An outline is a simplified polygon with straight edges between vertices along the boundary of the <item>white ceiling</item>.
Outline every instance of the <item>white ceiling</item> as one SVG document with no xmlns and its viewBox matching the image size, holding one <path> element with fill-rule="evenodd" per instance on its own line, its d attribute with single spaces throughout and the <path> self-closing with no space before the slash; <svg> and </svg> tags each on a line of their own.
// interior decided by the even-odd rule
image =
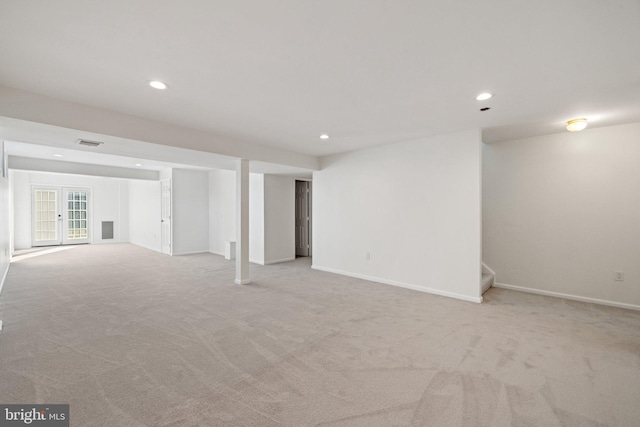
<svg viewBox="0 0 640 427">
<path fill-rule="evenodd" d="M 587 116 L 592 127 L 640 121 L 640 0 L 483 0 L 430 1 L 420 0 L 231 0 L 225 1 L 69 0 L 65 1 L 3 1 L 0 6 L 0 84 L 66 100 L 308 154 L 324 155 L 413 138 L 480 127 L 487 142 L 563 131 L 566 119 Z M 151 90 L 145 83 L 158 78 L 171 85 L 168 91 Z M 474 97 L 484 90 L 495 94 L 493 99 L 479 103 Z M 321 142 L 317 136 L 326 131 L 332 138 Z M 492 110 L 479 112 L 484 105 Z"/>
</svg>

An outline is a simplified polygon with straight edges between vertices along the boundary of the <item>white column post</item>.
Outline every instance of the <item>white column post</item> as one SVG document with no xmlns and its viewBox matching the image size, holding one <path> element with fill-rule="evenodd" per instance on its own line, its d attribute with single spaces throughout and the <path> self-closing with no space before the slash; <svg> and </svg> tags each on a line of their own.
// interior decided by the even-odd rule
<svg viewBox="0 0 640 427">
<path fill-rule="evenodd" d="M 236 162 L 236 274 L 235 283 L 242 285 L 250 283 L 249 272 L 249 161 L 245 159 L 238 159 Z"/>
</svg>

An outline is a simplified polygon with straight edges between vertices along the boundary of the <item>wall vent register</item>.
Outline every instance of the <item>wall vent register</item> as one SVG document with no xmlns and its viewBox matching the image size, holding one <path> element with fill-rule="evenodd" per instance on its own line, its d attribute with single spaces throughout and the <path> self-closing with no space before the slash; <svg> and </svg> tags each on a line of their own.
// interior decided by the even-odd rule
<svg viewBox="0 0 640 427">
<path fill-rule="evenodd" d="M 113 239 L 114 237 L 114 230 L 113 221 L 104 221 L 100 224 L 102 224 L 102 236 L 101 236 L 103 240 L 109 239 Z"/>
</svg>

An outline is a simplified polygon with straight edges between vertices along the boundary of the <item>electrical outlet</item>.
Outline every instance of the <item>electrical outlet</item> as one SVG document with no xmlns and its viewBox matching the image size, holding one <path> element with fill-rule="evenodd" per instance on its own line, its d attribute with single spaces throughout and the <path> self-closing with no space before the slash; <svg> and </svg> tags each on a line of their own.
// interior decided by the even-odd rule
<svg viewBox="0 0 640 427">
<path fill-rule="evenodd" d="M 614 273 L 615 281 L 624 281 L 624 272 L 622 271 L 615 271 Z"/>
</svg>

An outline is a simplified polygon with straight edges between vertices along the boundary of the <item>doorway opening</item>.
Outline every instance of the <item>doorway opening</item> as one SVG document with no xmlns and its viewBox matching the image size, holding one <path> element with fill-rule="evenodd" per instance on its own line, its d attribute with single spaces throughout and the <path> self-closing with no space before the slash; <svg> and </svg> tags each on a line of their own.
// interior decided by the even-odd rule
<svg viewBox="0 0 640 427">
<path fill-rule="evenodd" d="M 311 209 L 312 205 L 311 190 L 311 182 L 296 180 L 295 183 L 295 237 L 296 257 L 308 257 L 312 255 L 311 250 Z"/>
<path fill-rule="evenodd" d="M 90 243 L 90 218 L 91 214 L 90 205 L 90 189 L 84 188 L 76 188 L 44 186 L 32 187 L 32 247 L 61 245 L 84 244 Z"/>
</svg>

